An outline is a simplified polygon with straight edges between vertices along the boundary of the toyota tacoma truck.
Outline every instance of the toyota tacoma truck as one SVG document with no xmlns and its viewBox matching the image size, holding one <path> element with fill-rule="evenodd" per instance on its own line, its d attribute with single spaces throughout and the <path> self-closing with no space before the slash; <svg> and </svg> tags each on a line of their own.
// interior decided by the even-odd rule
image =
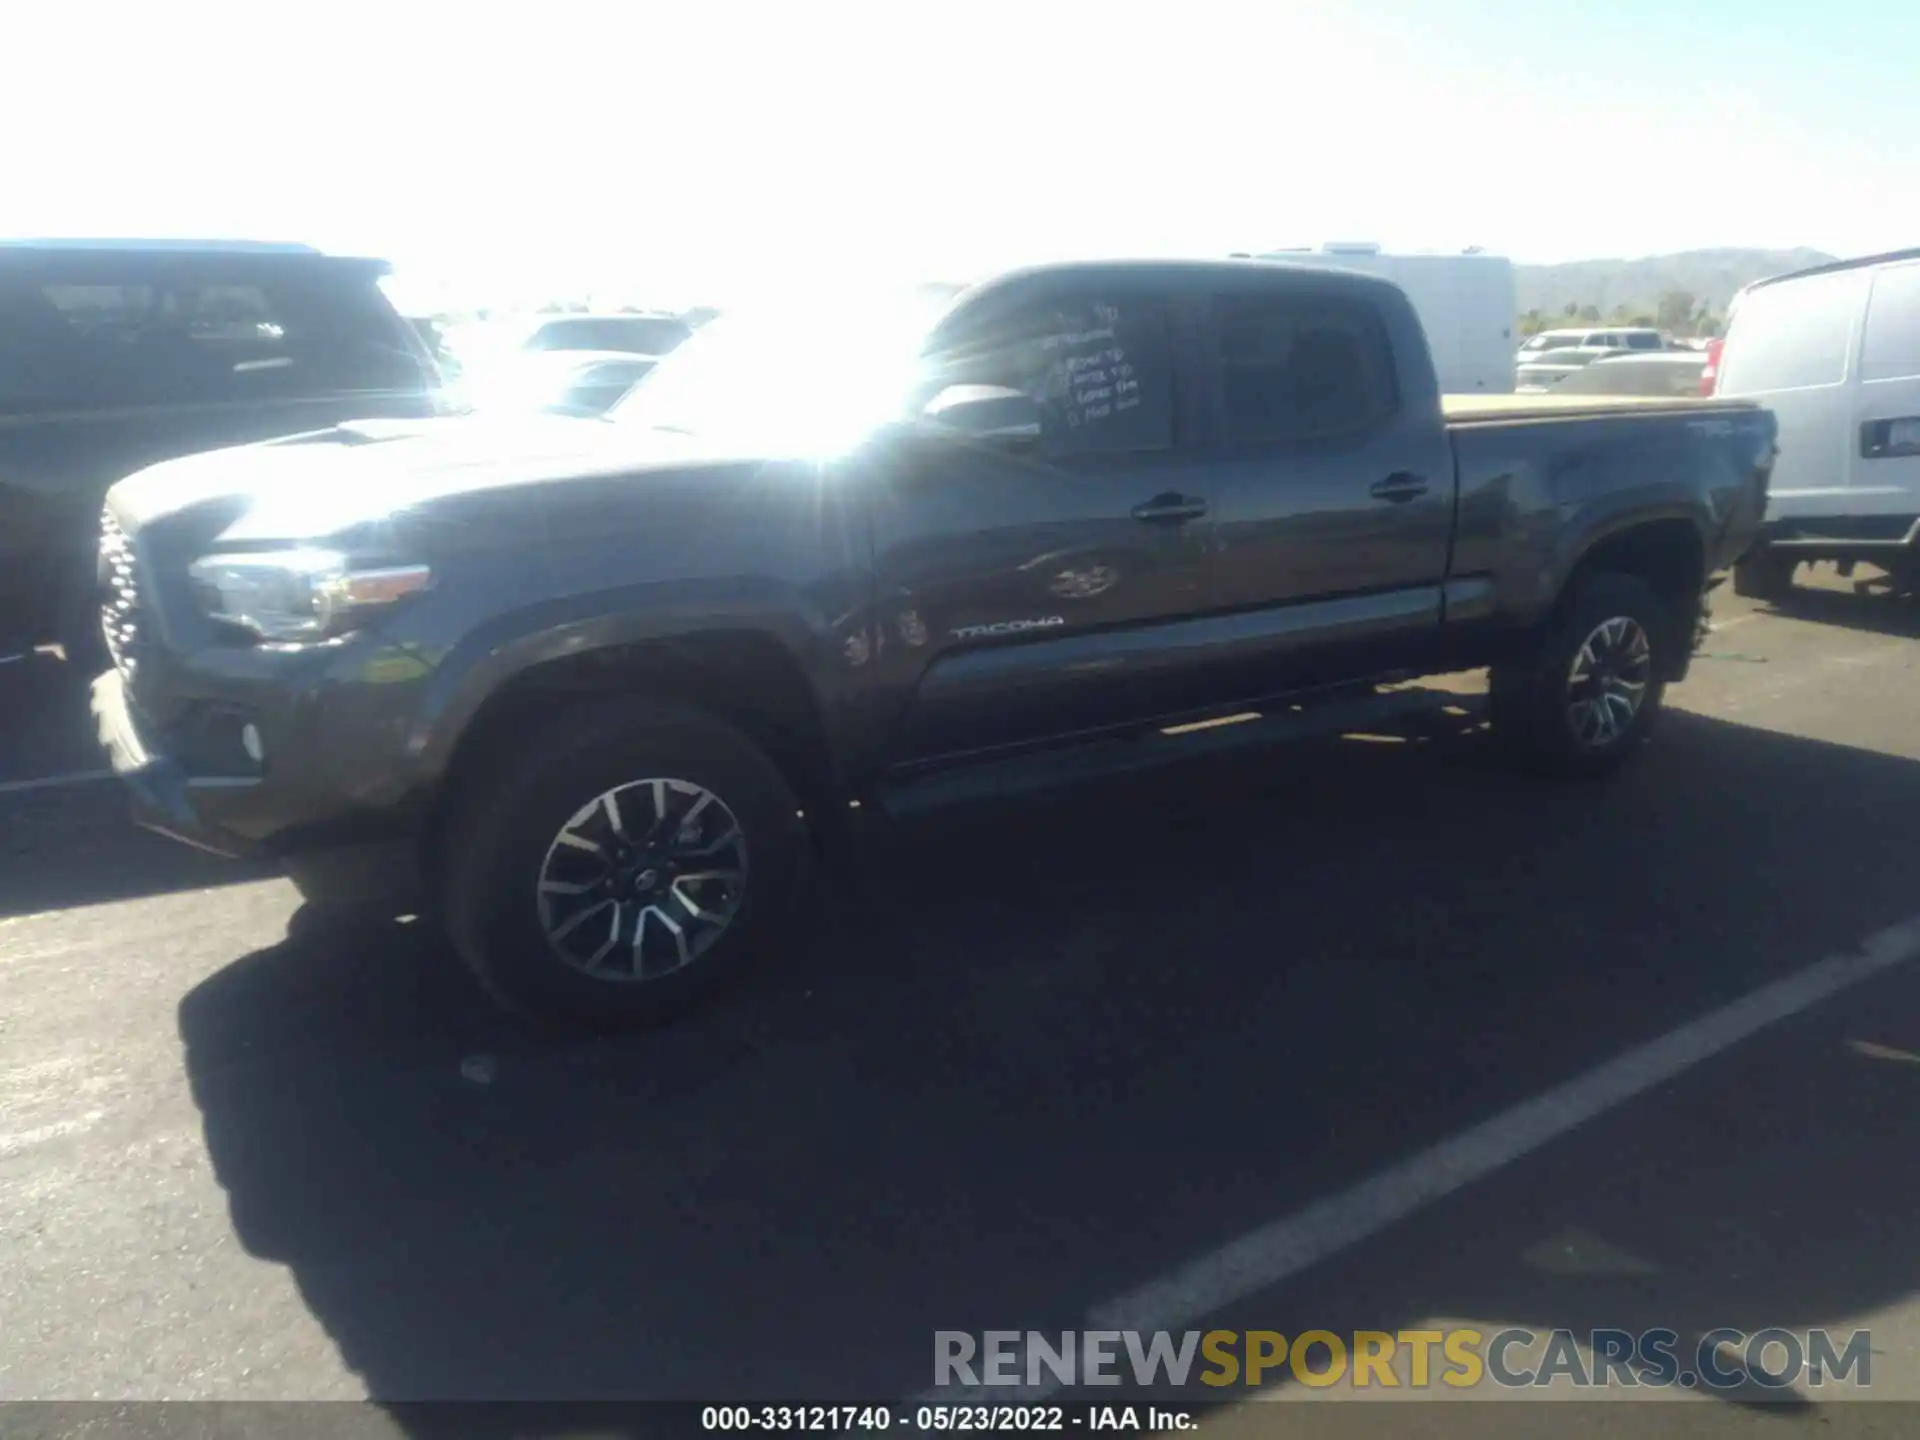
<svg viewBox="0 0 1920 1440">
<path fill-rule="evenodd" d="M 1289 263 L 1237 261 L 1062 264 L 1009 272 L 975 285 L 834 297 L 833 307 L 731 312 L 676 349 L 605 419 L 481 415 L 355 423 L 154 465 L 113 487 L 103 513 L 104 632 L 115 663 L 93 688 L 98 731 L 146 826 L 223 855 L 281 857 L 304 886 L 371 897 L 404 874 L 486 988 L 524 1014 L 600 1028 L 662 1017 L 769 948 L 816 852 L 853 853 L 891 816 L 961 797 L 1022 789 L 1049 775 L 1086 778 L 1263 726 L 1196 723 L 1258 713 L 1270 737 L 1361 728 L 1406 702 L 1408 678 L 1490 667 L 1490 729 L 1518 758 L 1547 773 L 1598 776 L 1632 754 L 1689 666 L 1708 588 L 1757 533 L 1776 447 L 1770 412 L 1739 401 L 1441 398 L 1420 326 L 1403 292 L 1383 280 Z"/>
</svg>

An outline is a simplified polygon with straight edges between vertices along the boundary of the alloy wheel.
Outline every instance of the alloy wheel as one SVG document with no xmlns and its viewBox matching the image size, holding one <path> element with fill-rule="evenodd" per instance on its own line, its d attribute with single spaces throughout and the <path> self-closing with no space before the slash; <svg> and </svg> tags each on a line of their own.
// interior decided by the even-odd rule
<svg viewBox="0 0 1920 1440">
<path fill-rule="evenodd" d="M 1578 649 L 1567 676 L 1567 718 L 1579 744 L 1591 750 L 1601 750 L 1617 742 L 1632 725 L 1644 705 L 1652 673 L 1652 648 L 1644 627 L 1630 616 L 1615 616 L 1596 625 Z"/>
<path fill-rule="evenodd" d="M 578 810 L 553 839 L 541 868 L 536 895 L 542 932 L 562 962 L 596 979 L 630 983 L 651 981 L 687 968 L 712 949 L 736 918 L 746 894 L 748 863 L 746 839 L 735 813 L 713 792 L 688 780 L 660 777 L 630 782 L 606 791 Z"/>
</svg>

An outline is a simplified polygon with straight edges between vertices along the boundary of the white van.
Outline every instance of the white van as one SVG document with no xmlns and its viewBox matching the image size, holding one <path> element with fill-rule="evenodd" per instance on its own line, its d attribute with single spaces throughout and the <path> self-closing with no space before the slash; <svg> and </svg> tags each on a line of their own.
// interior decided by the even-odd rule
<svg viewBox="0 0 1920 1440">
<path fill-rule="evenodd" d="M 1779 455 L 1772 476 L 1767 526 L 1734 575 L 1737 594 L 1776 599 L 1787 592 L 1798 563 L 1834 559 L 1847 574 L 1858 560 L 1884 567 L 1906 584 L 1920 578 L 1920 248 L 1826 265 L 1754 283 L 1735 296 L 1724 342 L 1709 349 L 1705 393 L 1757 400 L 1777 415 Z"/>
<path fill-rule="evenodd" d="M 1516 283 L 1512 262 L 1505 257 L 1480 253 L 1388 253 L 1375 243 L 1331 243 L 1318 248 L 1269 251 L 1252 258 L 1350 270 L 1382 277 L 1397 284 L 1407 295 L 1420 320 L 1432 353 L 1441 391 L 1445 393 L 1510 393 L 1514 388 L 1512 332 L 1516 321 Z"/>
</svg>

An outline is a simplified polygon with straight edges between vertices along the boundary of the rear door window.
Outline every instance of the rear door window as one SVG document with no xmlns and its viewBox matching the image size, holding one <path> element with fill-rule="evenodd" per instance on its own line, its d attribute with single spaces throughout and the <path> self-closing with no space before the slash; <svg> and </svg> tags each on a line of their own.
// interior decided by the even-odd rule
<svg viewBox="0 0 1920 1440">
<path fill-rule="evenodd" d="M 1636 332 L 1628 336 L 1627 343 L 1629 348 L 1639 350 L 1656 351 L 1662 348 L 1662 342 L 1659 335 L 1647 332 Z"/>
<path fill-rule="evenodd" d="M 1219 298 L 1215 308 L 1224 439 L 1233 448 L 1295 445 L 1364 434 L 1383 424 L 1398 408 L 1397 384 L 1390 341 L 1378 314 L 1363 301 L 1272 293 Z"/>
<path fill-rule="evenodd" d="M 1883 269 L 1874 279 L 1861 350 L 1860 373 L 1863 382 L 1920 377 L 1920 262 Z"/>
<path fill-rule="evenodd" d="M 1845 378 L 1848 352 L 1863 279 L 1857 271 L 1843 271 L 1758 287 L 1746 293 L 1735 308 L 1723 349 L 1717 388 L 1724 394 L 1754 394 L 1838 384 Z"/>
</svg>

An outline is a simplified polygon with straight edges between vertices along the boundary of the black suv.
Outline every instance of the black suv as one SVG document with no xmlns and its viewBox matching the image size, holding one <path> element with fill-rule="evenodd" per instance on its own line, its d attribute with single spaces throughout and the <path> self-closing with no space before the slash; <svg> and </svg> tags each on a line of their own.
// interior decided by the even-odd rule
<svg viewBox="0 0 1920 1440">
<path fill-rule="evenodd" d="M 238 242 L 0 240 L 0 655 L 54 640 L 66 645 L 70 658 L 97 659 L 96 549 L 101 501 L 114 480 L 161 460 L 370 417 L 416 417 L 435 413 L 440 379 L 430 353 L 380 290 L 383 262 L 327 256 L 307 246 Z"/>
</svg>

